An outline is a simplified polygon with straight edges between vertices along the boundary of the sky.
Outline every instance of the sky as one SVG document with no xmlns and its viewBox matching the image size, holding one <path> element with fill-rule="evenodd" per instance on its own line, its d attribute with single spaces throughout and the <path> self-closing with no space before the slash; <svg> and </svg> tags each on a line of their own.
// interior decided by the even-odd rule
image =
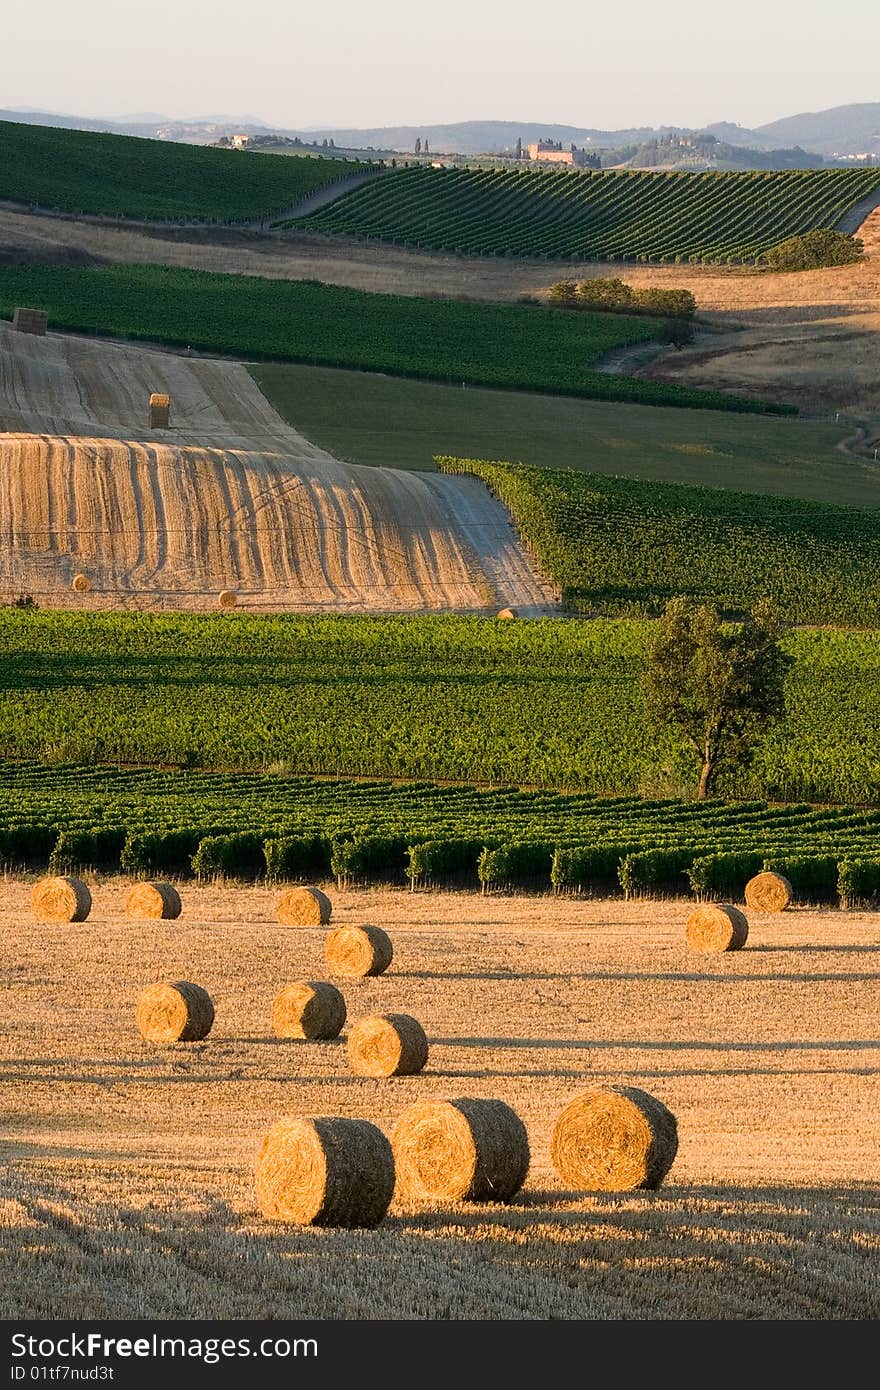
<svg viewBox="0 0 880 1390">
<path fill-rule="evenodd" d="M 871 0 L 740 0 L 723 8 L 698 0 L 637 0 L 596 8 L 579 0 L 530 5 L 517 0 L 421 0 L 332 0 L 332 4 L 298 0 L 1 0 L 0 107 L 24 106 L 98 118 L 154 111 L 174 118 L 215 114 L 250 115 L 287 128 L 431 124 L 483 119 L 543 121 L 604 129 L 661 124 L 696 127 L 723 119 L 753 127 L 790 114 L 879 99 L 880 2 Z"/>
</svg>

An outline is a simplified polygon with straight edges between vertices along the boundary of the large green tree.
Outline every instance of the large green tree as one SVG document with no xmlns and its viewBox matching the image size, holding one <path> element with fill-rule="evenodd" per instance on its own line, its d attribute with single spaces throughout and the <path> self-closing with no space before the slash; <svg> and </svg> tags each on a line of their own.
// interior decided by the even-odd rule
<svg viewBox="0 0 880 1390">
<path fill-rule="evenodd" d="M 761 600 L 744 620 L 734 624 L 724 623 L 716 607 L 679 597 L 669 600 L 662 616 L 655 623 L 648 644 L 645 688 L 648 711 L 656 722 L 679 729 L 699 764 L 698 799 L 706 799 L 720 773 L 747 765 L 767 728 L 785 712 L 785 678 L 792 660 L 779 645 L 782 628 L 768 600 Z"/>
</svg>

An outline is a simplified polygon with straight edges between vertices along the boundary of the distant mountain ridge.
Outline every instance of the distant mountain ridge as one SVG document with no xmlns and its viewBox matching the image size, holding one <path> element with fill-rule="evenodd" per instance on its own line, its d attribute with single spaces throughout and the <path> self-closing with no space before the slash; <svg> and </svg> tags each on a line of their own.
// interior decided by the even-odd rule
<svg viewBox="0 0 880 1390">
<path fill-rule="evenodd" d="M 112 120 L 73 116 L 27 108 L 0 111 L 0 119 L 67 128 L 101 131 L 194 143 L 211 143 L 222 135 L 237 132 L 257 134 L 272 131 L 309 142 L 333 139 L 337 147 L 412 152 L 417 138 L 434 152 L 472 156 L 513 150 L 519 138 L 525 144 L 539 139 L 604 149 L 643 145 L 674 133 L 686 136 L 710 133 L 723 143 L 740 149 L 765 151 L 798 148 L 824 157 L 880 154 L 880 101 L 839 106 L 823 111 L 798 114 L 750 129 L 725 120 L 698 129 L 678 126 L 638 127 L 613 130 L 529 121 L 469 121 L 431 125 L 405 125 L 369 128 L 286 128 L 271 125 L 254 116 L 208 116 L 166 119 L 151 113 Z"/>
</svg>

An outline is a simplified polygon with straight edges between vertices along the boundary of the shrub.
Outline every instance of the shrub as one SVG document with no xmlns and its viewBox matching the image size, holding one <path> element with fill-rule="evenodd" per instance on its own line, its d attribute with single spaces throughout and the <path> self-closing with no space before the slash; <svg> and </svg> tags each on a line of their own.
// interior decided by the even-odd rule
<svg viewBox="0 0 880 1390">
<path fill-rule="evenodd" d="M 506 886 L 526 882 L 549 881 L 553 850 L 551 845 L 544 842 L 513 842 L 493 849 L 485 847 L 480 856 L 477 869 L 479 881 L 485 888 L 490 886 Z"/>
<path fill-rule="evenodd" d="M 270 877 L 278 879 L 290 879 L 324 877 L 330 872 L 331 850 L 331 841 L 328 837 L 317 835 L 283 836 L 268 838 L 263 844 L 266 872 Z"/>
<path fill-rule="evenodd" d="M 77 868 L 119 868 L 122 850 L 126 841 L 126 830 L 120 827 L 85 830 L 61 829 L 49 859 L 49 869 L 54 873 Z"/>
<path fill-rule="evenodd" d="M 265 869 L 264 836 L 259 833 L 246 832 L 237 834 L 215 835 L 202 838 L 192 859 L 192 870 L 197 876 L 204 877 L 215 875 L 237 878 L 254 878 L 261 875 Z"/>
<path fill-rule="evenodd" d="M 692 889 L 698 897 L 725 900 L 742 896 L 746 882 L 764 867 L 764 856 L 760 851 L 716 853 L 700 856 L 694 860 L 687 873 Z"/>
<path fill-rule="evenodd" d="M 769 268 L 778 271 L 797 271 L 852 264 L 864 260 L 864 243 L 856 237 L 831 230 L 815 230 L 791 237 L 766 252 L 764 259 Z"/>
<path fill-rule="evenodd" d="M 156 832 L 129 832 L 120 854 L 120 868 L 125 872 L 134 873 L 161 871 L 166 873 L 179 874 L 190 871 L 193 856 L 197 850 L 203 833 L 198 830 L 175 830 Z"/>
<path fill-rule="evenodd" d="M 637 851 L 638 846 L 632 845 L 616 844 L 607 846 L 581 846 L 557 848 L 554 854 L 551 869 L 551 882 L 554 888 L 581 890 L 585 889 L 619 887 L 619 864 L 627 855 Z"/>
<path fill-rule="evenodd" d="M 872 902 L 880 898 L 880 859 L 860 859 L 845 859 L 839 863 L 838 889 L 842 906 L 846 907 L 865 902 Z"/>
<path fill-rule="evenodd" d="M 622 860 L 619 870 L 619 881 L 626 897 L 662 895 L 682 895 L 685 891 L 685 876 L 696 857 L 696 851 L 676 848 L 667 850 L 658 849 L 629 854 Z"/>
</svg>

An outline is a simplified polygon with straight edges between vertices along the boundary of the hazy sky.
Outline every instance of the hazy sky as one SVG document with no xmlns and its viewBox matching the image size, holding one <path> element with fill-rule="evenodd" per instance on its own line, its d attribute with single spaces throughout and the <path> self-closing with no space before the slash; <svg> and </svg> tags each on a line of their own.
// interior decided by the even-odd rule
<svg viewBox="0 0 880 1390">
<path fill-rule="evenodd" d="M 22 106 L 106 117 L 151 110 L 173 116 L 248 113 L 282 126 L 369 126 L 430 123 L 489 118 L 555 122 L 603 128 L 665 124 L 697 126 L 724 118 L 752 126 L 787 115 L 851 102 L 879 100 L 880 0 L 740 0 L 722 7 L 705 0 L 634 0 L 600 7 L 572 0 L 528 4 L 501 0 L 308 0 L 0 0 L 0 107 Z"/>
</svg>

